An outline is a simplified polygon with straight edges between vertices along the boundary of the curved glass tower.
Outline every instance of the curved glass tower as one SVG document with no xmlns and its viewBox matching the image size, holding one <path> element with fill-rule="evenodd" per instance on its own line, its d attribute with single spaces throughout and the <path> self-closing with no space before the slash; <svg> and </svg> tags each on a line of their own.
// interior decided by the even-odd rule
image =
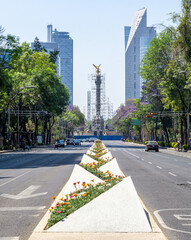
<svg viewBox="0 0 191 240">
<path fill-rule="evenodd" d="M 142 89 L 143 81 L 138 73 L 139 67 L 141 60 L 146 52 L 150 42 L 155 35 L 156 35 L 156 31 L 155 28 L 151 27 L 147 27 L 147 12 L 146 8 L 143 8 L 135 13 L 132 25 L 131 27 L 127 26 L 126 25 L 124 29 L 125 31 L 125 100 L 141 98 L 142 96 Z"/>
</svg>

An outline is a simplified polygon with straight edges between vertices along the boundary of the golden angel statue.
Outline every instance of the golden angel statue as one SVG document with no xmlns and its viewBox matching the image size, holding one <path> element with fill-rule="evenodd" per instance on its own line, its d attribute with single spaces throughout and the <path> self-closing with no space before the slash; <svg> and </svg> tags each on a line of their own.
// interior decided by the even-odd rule
<svg viewBox="0 0 191 240">
<path fill-rule="evenodd" d="M 98 70 L 96 71 L 97 73 L 98 76 L 100 72 L 100 68 L 101 64 L 98 65 L 100 66 L 93 65 L 95 64 L 91 64 Z"/>
</svg>

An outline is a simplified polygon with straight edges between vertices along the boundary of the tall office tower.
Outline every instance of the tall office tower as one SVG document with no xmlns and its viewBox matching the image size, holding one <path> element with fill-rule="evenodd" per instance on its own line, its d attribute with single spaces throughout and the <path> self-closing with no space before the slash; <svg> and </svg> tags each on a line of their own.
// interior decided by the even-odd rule
<svg viewBox="0 0 191 240">
<path fill-rule="evenodd" d="M 58 44 L 59 58 L 58 64 L 59 74 L 61 76 L 61 80 L 63 84 L 64 83 L 68 89 L 70 94 L 70 104 L 73 104 L 73 39 L 70 37 L 68 32 L 60 32 L 55 29 L 56 30 L 52 30 L 52 25 L 48 25 L 47 28 L 47 33 L 48 41 L 54 42 Z"/>
<path fill-rule="evenodd" d="M 40 42 L 42 46 L 46 48 L 48 52 L 56 50 L 59 51 L 57 62 L 56 63 L 58 76 L 60 74 L 62 83 L 64 83 L 68 89 L 70 94 L 70 104 L 73 104 L 73 39 L 70 37 L 68 32 L 60 32 L 55 29 L 54 31 L 53 28 L 51 24 L 47 26 L 47 42 Z M 34 43 L 31 43 L 31 47 L 33 50 L 34 46 Z"/>
<path fill-rule="evenodd" d="M 140 64 L 142 59 L 148 48 L 150 41 L 154 38 L 156 34 L 156 30 L 152 27 L 147 27 L 147 12 L 146 8 L 143 8 L 135 13 L 132 25 L 131 27 L 127 26 L 124 27 L 125 33 L 125 100 L 132 99 L 141 98 L 142 96 L 142 92 L 143 80 L 138 73 L 139 67 Z"/>
</svg>

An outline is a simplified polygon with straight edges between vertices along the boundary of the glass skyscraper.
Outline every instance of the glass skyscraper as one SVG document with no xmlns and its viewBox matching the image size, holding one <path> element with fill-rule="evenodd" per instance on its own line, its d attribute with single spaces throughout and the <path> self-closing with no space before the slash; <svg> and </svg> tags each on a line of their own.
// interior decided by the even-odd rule
<svg viewBox="0 0 191 240">
<path fill-rule="evenodd" d="M 59 51 L 58 57 L 56 62 L 57 68 L 57 72 L 61 77 L 61 82 L 66 85 L 70 94 L 70 104 L 73 104 L 73 39 L 70 37 L 68 32 L 60 32 L 55 29 L 54 31 L 52 25 L 47 25 L 47 42 L 41 42 L 41 45 L 46 48 L 48 53 L 55 50 Z M 32 43 L 31 46 L 32 50 L 34 47 L 34 43 Z"/>
<path fill-rule="evenodd" d="M 155 28 L 151 27 L 147 27 L 147 12 L 146 8 L 143 8 L 135 13 L 134 19 L 131 27 L 127 26 L 126 25 L 124 29 L 125 31 L 125 100 L 132 99 L 141 98 L 142 96 L 142 89 L 143 81 L 138 73 L 140 63 L 145 53 L 146 52 L 150 42 L 155 35 L 156 35 L 156 31 Z"/>
</svg>

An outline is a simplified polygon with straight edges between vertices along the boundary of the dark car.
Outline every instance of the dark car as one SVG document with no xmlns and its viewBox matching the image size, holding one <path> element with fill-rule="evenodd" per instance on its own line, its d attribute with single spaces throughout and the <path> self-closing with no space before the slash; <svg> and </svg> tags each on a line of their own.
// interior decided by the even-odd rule
<svg viewBox="0 0 191 240">
<path fill-rule="evenodd" d="M 147 151 L 151 150 L 155 150 L 157 153 L 159 150 L 159 146 L 157 142 L 155 141 L 148 141 L 148 142 L 145 147 L 145 151 L 149 152 Z"/>
<path fill-rule="evenodd" d="M 66 145 L 75 145 L 74 142 L 74 140 L 72 139 L 67 139 L 66 143 L 68 144 Z"/>
<path fill-rule="evenodd" d="M 62 140 L 57 140 L 55 143 L 55 148 L 61 147 L 65 147 L 65 142 Z"/>
<path fill-rule="evenodd" d="M 81 145 L 81 141 L 77 139 L 74 140 L 74 145 Z"/>
<path fill-rule="evenodd" d="M 94 142 L 95 140 L 95 138 L 89 138 L 89 142 Z"/>
</svg>

